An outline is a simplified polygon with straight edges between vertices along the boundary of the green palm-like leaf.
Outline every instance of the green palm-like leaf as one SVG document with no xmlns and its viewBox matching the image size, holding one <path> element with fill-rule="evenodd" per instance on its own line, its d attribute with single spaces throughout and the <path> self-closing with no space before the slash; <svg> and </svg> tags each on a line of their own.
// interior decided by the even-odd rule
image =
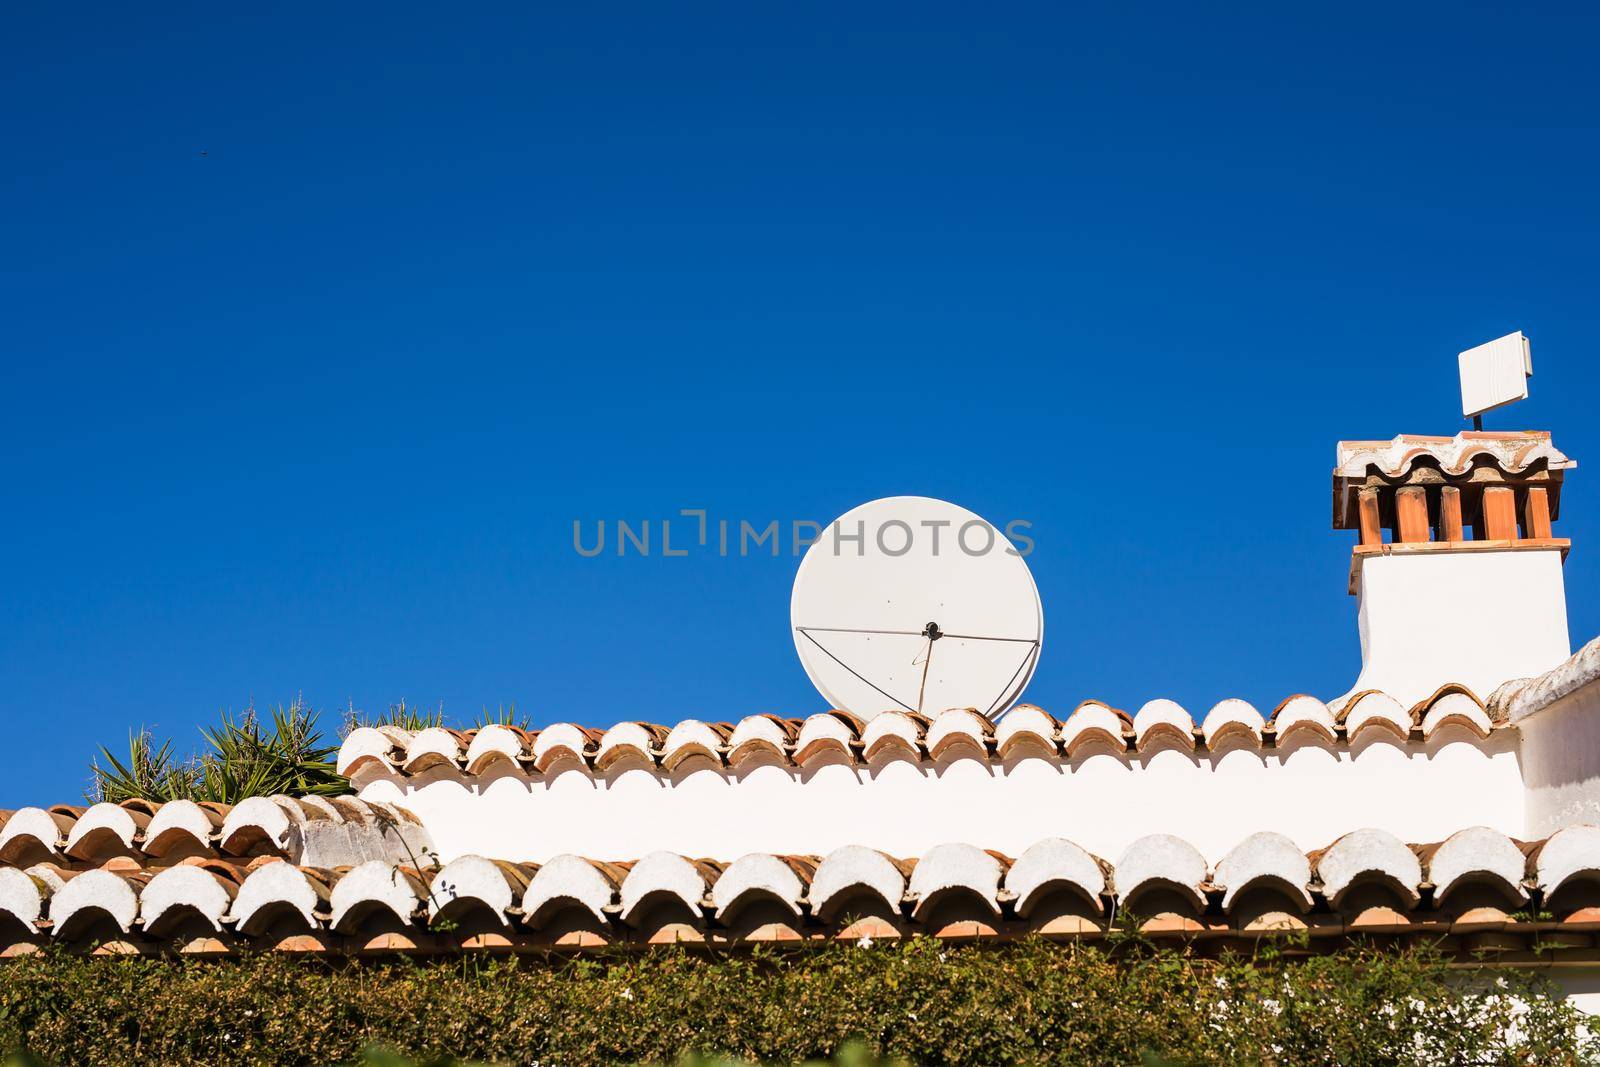
<svg viewBox="0 0 1600 1067">
<path fill-rule="evenodd" d="M 177 763 L 173 756 L 171 741 L 166 741 L 156 748 L 148 730 L 142 730 L 129 736 L 129 756 L 126 764 L 104 746 L 99 750 L 106 767 L 97 758 L 92 765 L 95 798 L 116 803 L 130 799 L 146 799 L 159 802 L 190 797 L 194 793 L 195 775 L 192 767 Z"/>
<path fill-rule="evenodd" d="M 399 703 L 390 706 L 387 712 L 376 716 L 370 716 L 356 711 L 352 708 L 346 717 L 344 732 L 360 727 L 373 727 L 391 725 L 413 733 L 429 727 L 439 727 L 445 725 L 442 707 L 430 712 L 409 705 L 402 699 Z"/>
<path fill-rule="evenodd" d="M 268 728 L 251 709 L 238 716 L 225 712 L 217 726 L 200 729 L 207 749 L 185 765 L 175 761 L 170 740 L 156 747 L 147 730 L 130 736 L 128 761 L 124 762 L 105 748 L 92 766 L 95 798 L 117 802 L 134 798 L 160 802 L 182 798 L 233 804 L 249 797 L 279 794 L 337 796 L 350 792 L 349 781 L 337 773 L 333 759 L 337 747 L 324 743 L 315 714 L 298 702 L 272 711 Z"/>
</svg>

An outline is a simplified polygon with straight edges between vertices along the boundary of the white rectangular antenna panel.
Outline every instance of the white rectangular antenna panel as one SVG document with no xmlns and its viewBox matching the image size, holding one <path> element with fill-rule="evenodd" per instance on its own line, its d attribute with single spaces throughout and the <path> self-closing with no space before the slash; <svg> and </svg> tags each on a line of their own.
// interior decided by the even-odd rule
<svg viewBox="0 0 1600 1067">
<path fill-rule="evenodd" d="M 1532 374 L 1531 349 L 1528 339 L 1519 331 L 1459 353 L 1459 365 L 1463 416 L 1469 418 L 1528 397 L 1527 379 Z"/>
</svg>

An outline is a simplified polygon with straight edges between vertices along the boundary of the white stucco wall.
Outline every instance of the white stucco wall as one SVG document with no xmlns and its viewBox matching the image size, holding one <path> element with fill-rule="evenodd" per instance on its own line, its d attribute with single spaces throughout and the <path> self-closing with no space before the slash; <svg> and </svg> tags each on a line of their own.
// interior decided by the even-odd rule
<svg viewBox="0 0 1600 1067">
<path fill-rule="evenodd" d="M 1424 699 L 1446 683 L 1463 683 L 1484 700 L 1503 682 L 1542 674 L 1563 662 L 1571 654 L 1560 548 L 1543 549 L 1435 551 L 1373 556 L 1363 562 L 1359 588 L 1359 624 L 1363 667 L 1351 693 L 1377 688 L 1408 706 Z"/>
<path fill-rule="evenodd" d="M 1543 837 L 1562 827 L 1578 823 L 1600 824 L 1600 685 L 1587 685 L 1518 720 L 1526 794 L 1526 836 Z"/>
<path fill-rule="evenodd" d="M 802 770 L 775 762 L 742 767 L 739 774 L 696 758 L 671 775 L 638 763 L 599 775 L 576 766 L 545 776 L 509 769 L 472 777 L 447 767 L 409 777 L 370 771 L 357 778 L 362 798 L 399 802 L 423 819 L 445 861 L 468 852 L 538 863 L 564 852 L 620 861 L 663 849 L 689 856 L 731 860 L 750 852 L 822 855 L 845 844 L 867 845 L 893 855 L 918 856 L 936 844 L 963 842 L 1016 855 L 1043 837 L 1062 836 L 1109 860 L 1146 833 L 1171 833 L 1189 840 L 1213 861 L 1252 832 L 1283 832 L 1305 850 L 1321 848 L 1353 828 L 1382 828 L 1409 842 L 1439 841 L 1460 828 L 1482 824 L 1519 836 L 1524 824 L 1522 783 L 1512 731 L 1498 731 L 1485 741 L 1450 726 L 1426 744 L 1409 744 L 1375 729 L 1352 745 L 1308 741 L 1275 750 L 1247 748 L 1200 756 L 1173 747 L 1133 757 L 1104 748 L 1072 760 L 1031 755 L 1006 763 L 962 756 L 939 766 L 894 757 L 869 768 L 818 759 Z"/>
<path fill-rule="evenodd" d="M 1552 968 L 1545 972 L 1552 984 L 1564 994 L 1566 1000 L 1582 1011 L 1591 1015 L 1600 1014 L 1600 965 L 1591 966 Z"/>
</svg>

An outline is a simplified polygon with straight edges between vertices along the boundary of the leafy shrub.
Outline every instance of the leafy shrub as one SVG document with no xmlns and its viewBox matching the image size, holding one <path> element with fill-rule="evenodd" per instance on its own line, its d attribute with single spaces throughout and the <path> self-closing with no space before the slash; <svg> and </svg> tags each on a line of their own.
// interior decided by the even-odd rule
<svg viewBox="0 0 1600 1067">
<path fill-rule="evenodd" d="M 1174 950 L 1125 952 L 1032 939 L 997 947 L 958 947 L 921 937 L 903 942 L 719 954 L 677 949 L 600 956 L 334 961 L 265 953 L 220 962 L 169 958 L 88 958 L 52 951 L 0 965 L 0 1047 L 22 1049 L 53 1063 L 324 1063 L 464 1060 L 545 1064 L 714 1062 L 702 1057 L 789 1063 L 848 1055 L 849 1062 L 1118 1064 L 1125 1063 L 1431 1064 L 1583 1062 L 1600 1054 L 1576 1010 L 1546 992 L 1530 973 L 1453 970 L 1429 951 L 1361 949 L 1291 962 L 1270 949 L 1255 959 L 1202 960 Z"/>
</svg>

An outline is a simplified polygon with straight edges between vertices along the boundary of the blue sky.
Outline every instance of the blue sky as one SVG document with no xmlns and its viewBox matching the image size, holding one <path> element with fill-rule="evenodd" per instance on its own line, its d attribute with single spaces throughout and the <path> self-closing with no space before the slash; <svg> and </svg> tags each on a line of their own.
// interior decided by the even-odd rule
<svg viewBox="0 0 1600 1067">
<path fill-rule="evenodd" d="M 1341 693 L 1358 670 L 1355 601 L 1343 592 L 1351 537 L 1328 529 L 1334 441 L 1460 429 L 1454 353 L 1520 327 L 1534 339 L 1533 398 L 1488 426 L 1551 429 L 1569 455 L 1600 463 L 1597 161 L 1596 15 L 1466 8 L 1219 11 L 1008 6 L 714 5 L 470 10 L 388 4 L 266 11 L 37 7 L 10 13 L 0 46 L 6 165 L 0 172 L 4 259 L 0 688 L 1 806 L 78 799 L 94 749 L 144 725 L 189 747 L 219 711 L 304 699 L 329 713 L 420 703 L 462 721 L 509 703 L 539 724 L 820 711 L 787 633 L 793 557 L 579 558 L 572 521 L 664 519 L 689 506 L 734 520 L 827 520 L 866 499 L 905 492 L 947 497 L 995 520 L 1032 521 L 1047 640 L 1028 698 L 1062 715 L 1087 696 L 1129 707 L 1166 695 L 1197 712 L 1232 694 L 1269 708 L 1289 692 Z M 1600 633 L 1598 484 L 1582 468 L 1571 477 L 1559 532 L 1575 539 L 1567 578 L 1574 643 Z"/>
</svg>

